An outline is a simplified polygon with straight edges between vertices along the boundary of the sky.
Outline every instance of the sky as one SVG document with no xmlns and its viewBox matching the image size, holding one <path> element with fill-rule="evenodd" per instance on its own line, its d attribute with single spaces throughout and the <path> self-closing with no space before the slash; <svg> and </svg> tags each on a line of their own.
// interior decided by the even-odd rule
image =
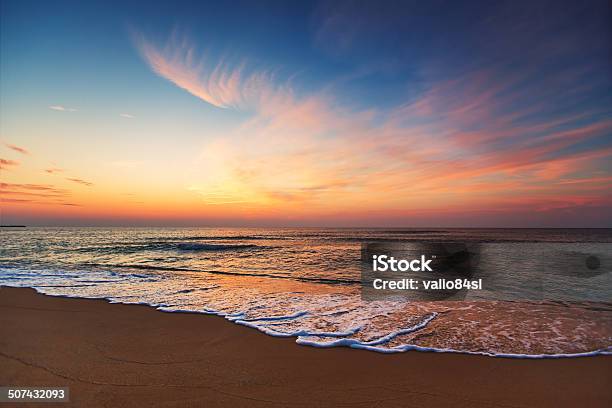
<svg viewBox="0 0 612 408">
<path fill-rule="evenodd" d="M 612 227 L 612 11 L 606 1 L 468 1 L 274 2 L 0 1 L 0 224 L 87 226 L 176 226 L 491 227 Z"/>
</svg>

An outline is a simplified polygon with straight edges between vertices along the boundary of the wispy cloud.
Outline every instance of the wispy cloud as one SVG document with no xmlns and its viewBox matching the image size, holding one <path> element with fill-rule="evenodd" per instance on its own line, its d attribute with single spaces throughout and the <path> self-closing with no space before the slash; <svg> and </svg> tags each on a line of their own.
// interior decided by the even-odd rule
<svg viewBox="0 0 612 408">
<path fill-rule="evenodd" d="M 58 174 L 63 172 L 64 170 L 60 168 L 48 168 L 44 170 L 44 171 L 49 174 Z"/>
<path fill-rule="evenodd" d="M 130 119 L 135 118 L 135 116 L 127 113 L 120 113 L 119 116 L 121 117 Z"/>
<path fill-rule="evenodd" d="M 80 204 L 68 202 L 64 202 L 56 200 L 48 200 L 17 198 L 12 198 L 0 197 L 0 202 L 6 203 L 21 204 L 25 204 L 48 205 L 57 205 L 75 207 L 82 207 L 82 205 Z"/>
<path fill-rule="evenodd" d="M 0 183 L 0 189 L 5 189 L 10 188 L 8 189 L 31 190 L 54 191 L 59 191 L 54 186 L 50 185 L 38 184 L 16 183 Z"/>
<path fill-rule="evenodd" d="M 608 184 L 590 181 L 602 162 L 612 157 L 612 149 L 602 149 L 599 144 L 612 129 L 612 121 L 602 119 L 601 112 L 582 108 L 569 115 L 545 103 L 551 94 L 518 87 L 517 80 L 486 79 L 486 74 L 478 73 L 438 83 L 421 97 L 388 110 L 355 111 L 345 108 L 326 93 L 316 93 L 300 99 L 291 99 L 281 107 L 255 115 L 232 135 L 226 135 L 206 146 L 202 154 L 203 173 L 207 175 L 209 187 L 201 187 L 199 193 L 213 201 L 220 195 L 226 203 L 246 201 L 269 205 L 282 204 L 285 208 L 300 212 L 306 202 L 312 211 L 326 211 L 330 208 L 350 208 L 357 202 L 366 207 L 415 209 L 428 207 L 432 211 L 449 201 L 458 200 L 463 208 L 498 207 L 510 203 L 518 209 L 515 197 L 521 197 L 535 209 L 551 209 L 546 203 L 552 199 L 573 201 L 580 205 L 604 206 Z M 569 180 L 580 180 L 581 192 L 569 188 Z M 564 88 L 564 92 L 575 92 L 569 88 Z M 563 176 L 564 184 L 556 183 Z M 531 105 L 518 101 L 532 101 Z"/>
<path fill-rule="evenodd" d="M 154 72 L 195 96 L 219 108 L 251 109 L 260 105 L 262 101 L 273 102 L 290 90 L 274 84 L 274 73 L 270 70 L 257 70 L 250 68 L 243 62 L 236 63 L 227 59 L 208 59 L 197 54 L 197 50 L 186 37 L 174 32 L 165 44 L 161 46 L 147 40 L 143 35 L 134 34 L 134 42 L 145 60 Z"/>
<path fill-rule="evenodd" d="M 19 162 L 13 160 L 5 159 L 0 158 L 0 169 L 8 169 L 19 165 Z"/>
<path fill-rule="evenodd" d="M 0 194 L 2 202 L 21 204 L 40 204 L 67 205 L 66 199 L 71 195 L 69 191 L 64 189 L 58 188 L 52 185 L 42 184 L 5 183 L 0 183 Z"/>
<path fill-rule="evenodd" d="M 5 143 L 5 146 L 13 150 L 22 154 L 27 155 L 29 154 L 29 151 L 26 149 L 22 147 L 15 145 L 7 143 Z"/>
<path fill-rule="evenodd" d="M 66 180 L 86 186 L 88 186 L 89 187 L 95 185 L 91 182 L 87 181 L 77 178 L 67 177 Z"/>
<path fill-rule="evenodd" d="M 74 112 L 78 110 L 75 108 L 71 108 L 60 105 L 52 105 L 48 107 L 50 108 L 49 109 L 57 111 L 72 112 Z"/>
<path fill-rule="evenodd" d="M 38 184 L 16 183 L 0 183 L 0 189 L 4 194 L 8 191 L 12 191 L 16 193 L 36 193 L 58 195 L 67 195 L 69 191 L 62 189 L 58 188 L 52 185 L 44 184 Z"/>
<path fill-rule="evenodd" d="M 589 99 L 594 84 L 585 80 L 589 72 L 567 66 L 559 73 L 542 78 L 538 73 L 526 69 L 508 73 L 495 66 L 486 66 L 444 79 L 430 79 L 426 91 L 407 97 L 392 107 L 356 109 L 347 106 L 324 88 L 297 95 L 288 84 L 266 73 L 254 74 L 240 65 L 195 57 L 197 51 L 189 42 L 174 35 L 164 46 L 157 46 L 139 37 L 137 44 L 145 59 L 156 73 L 203 100 L 220 108 L 249 108 L 251 114 L 236 130 L 208 140 L 189 182 L 190 190 L 208 204 L 272 207 L 279 206 L 290 212 L 361 211 L 372 208 L 391 214 L 409 211 L 447 211 L 449 205 L 462 211 L 489 208 L 535 210 L 554 208 L 546 203 L 566 199 L 577 206 L 601 206 L 610 201 L 606 193 L 608 186 L 597 172 L 602 162 L 612 157 L 612 149 L 602 149 L 603 137 L 612 130 L 612 122 L 605 120 L 606 111 Z"/>
</svg>

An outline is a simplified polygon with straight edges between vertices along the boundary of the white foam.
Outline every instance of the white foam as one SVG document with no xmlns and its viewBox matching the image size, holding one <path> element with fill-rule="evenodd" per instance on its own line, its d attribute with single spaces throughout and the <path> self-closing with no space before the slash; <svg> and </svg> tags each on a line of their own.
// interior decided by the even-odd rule
<svg viewBox="0 0 612 408">
<path fill-rule="evenodd" d="M 293 283 L 290 288 L 277 288 L 264 278 L 239 278 L 202 274 L 188 275 L 165 273 L 149 274 L 98 270 L 84 271 L 21 270 L 0 268 L 0 286 L 33 287 L 37 292 L 53 296 L 80 298 L 105 299 L 112 303 L 147 305 L 169 313 L 197 313 L 221 316 L 234 323 L 253 328 L 271 336 L 296 338 L 296 343 L 316 347 L 348 347 L 382 353 L 394 353 L 412 351 L 461 353 L 513 358 L 560 358 L 612 354 L 610 331 L 588 319 L 588 314 L 574 316 L 569 314 L 561 321 L 553 314 L 545 332 L 536 332 L 525 322 L 517 323 L 494 302 L 468 303 L 406 303 L 390 301 L 364 302 L 356 289 L 348 287 L 334 287 L 309 283 Z M 533 323 L 543 323 L 544 313 L 533 313 Z M 594 350 L 587 350 L 597 335 L 601 346 Z M 429 334 L 425 343 L 417 335 L 425 331 Z M 568 309 L 560 306 L 556 311 L 566 314 Z M 470 340 L 471 347 L 464 346 L 466 337 Z M 521 305 L 516 303 L 513 310 L 521 310 Z M 493 314 L 496 318 L 484 317 L 485 313 Z M 436 334 L 438 329 L 444 336 Z"/>
</svg>

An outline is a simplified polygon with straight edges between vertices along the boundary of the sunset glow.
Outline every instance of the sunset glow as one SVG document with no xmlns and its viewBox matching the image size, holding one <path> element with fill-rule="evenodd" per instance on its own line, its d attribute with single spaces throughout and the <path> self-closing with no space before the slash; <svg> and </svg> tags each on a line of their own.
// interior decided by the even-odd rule
<svg viewBox="0 0 612 408">
<path fill-rule="evenodd" d="M 36 13 L 26 13 L 19 3 L 2 3 L 0 136 L 1 224 L 56 225 L 148 225 L 501 226 L 610 226 L 612 219 L 612 100 L 608 36 L 602 34 L 602 19 L 584 27 L 555 15 L 550 26 L 529 23 L 540 10 L 502 10 L 472 26 L 469 17 L 458 23 L 467 28 L 452 48 L 437 30 L 448 18 L 431 9 L 408 30 L 401 27 L 413 17 L 409 9 L 401 19 L 378 11 L 368 21 L 333 3 L 308 10 L 308 19 L 291 15 L 285 24 L 267 25 L 268 14 L 261 9 L 236 11 L 236 16 L 219 21 L 214 10 L 201 9 L 198 25 L 189 15 L 165 20 L 163 10 L 143 11 L 132 5 L 116 16 L 78 3 L 64 14 L 45 15 L 43 3 Z M 507 17 L 519 13 L 526 25 L 519 31 Z M 163 22 L 154 27 L 140 23 L 145 18 Z M 96 16 L 103 24 L 85 24 Z M 387 37 L 386 27 L 391 26 L 395 37 Z M 478 49 L 479 58 L 471 57 L 471 49 Z"/>
</svg>

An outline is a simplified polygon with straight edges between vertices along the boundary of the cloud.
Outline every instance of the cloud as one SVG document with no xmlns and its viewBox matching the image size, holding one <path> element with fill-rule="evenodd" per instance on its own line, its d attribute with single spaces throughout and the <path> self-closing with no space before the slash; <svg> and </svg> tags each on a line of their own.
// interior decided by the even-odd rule
<svg viewBox="0 0 612 408">
<path fill-rule="evenodd" d="M 0 194 L 3 202 L 14 203 L 50 204 L 61 205 L 65 204 L 65 199 L 69 197 L 70 193 L 68 190 L 57 188 L 51 185 L 35 184 L 5 183 L 0 183 Z"/>
<path fill-rule="evenodd" d="M 483 71 L 437 83 L 420 97 L 387 110 L 350 110 L 326 93 L 314 93 L 300 99 L 290 99 L 282 106 L 262 109 L 233 133 L 224 135 L 206 145 L 202 153 L 200 167 L 192 182 L 200 187 L 198 194 L 207 198 L 205 202 L 215 202 L 219 196 L 224 203 L 257 203 L 264 207 L 282 206 L 285 211 L 303 213 L 305 207 L 314 212 L 344 209 L 346 213 L 362 208 L 405 209 L 428 208 L 433 211 L 447 205 L 476 209 L 485 207 L 504 208 L 504 203 L 518 208 L 517 196 L 535 209 L 552 208 L 546 204 L 549 200 L 571 200 L 578 195 L 570 180 L 580 180 L 585 205 L 600 205 L 605 199 L 607 187 L 592 176 L 612 154 L 612 149 L 602 148 L 601 144 L 612 129 L 612 123 L 591 106 L 567 106 L 568 111 L 556 111 L 546 101 L 551 94 L 516 85 L 525 78 L 498 78 Z M 562 92 L 575 92 L 570 86 Z"/>
<path fill-rule="evenodd" d="M 29 151 L 22 147 L 17 146 L 12 144 L 6 143 L 5 142 L 5 146 L 13 150 L 22 154 L 27 155 L 29 154 Z"/>
<path fill-rule="evenodd" d="M 60 168 L 49 168 L 44 170 L 45 172 L 51 174 L 55 174 L 62 173 L 64 170 Z"/>
<path fill-rule="evenodd" d="M 9 169 L 10 167 L 14 167 L 19 165 L 19 162 L 13 160 L 5 159 L 0 158 L 0 169 Z"/>
<path fill-rule="evenodd" d="M 18 198 L 12 198 L 0 197 L 0 202 L 6 203 L 23 204 L 28 203 L 26 204 L 49 205 L 58 205 L 76 207 L 82 207 L 81 204 L 59 201 L 61 200 L 42 200 Z"/>
<path fill-rule="evenodd" d="M 76 110 L 78 109 L 65 107 L 61 105 L 53 105 L 49 106 L 49 109 L 59 111 L 73 112 L 78 111 Z"/>
<path fill-rule="evenodd" d="M 5 183 L 0 183 L 0 189 L 12 188 L 16 189 L 25 190 L 42 190 L 51 191 L 56 189 L 51 185 L 33 184 L 25 184 Z"/>
<path fill-rule="evenodd" d="M 37 191 L 29 191 L 9 190 L 3 190 L 2 193 L 3 196 L 10 196 L 8 195 L 24 197 L 22 196 L 46 197 L 44 198 L 55 197 L 62 197 L 66 195 L 66 194 L 61 193 L 41 191 L 35 192 Z"/>
<path fill-rule="evenodd" d="M 77 178 L 75 178 L 67 177 L 66 180 L 86 186 L 88 186 L 89 187 L 95 185 L 91 182 L 87 181 Z"/>
<path fill-rule="evenodd" d="M 52 185 L 42 184 L 6 183 L 0 183 L 0 189 L 4 194 L 6 191 L 25 192 L 43 192 L 47 194 L 63 195 L 68 194 L 67 190 L 57 188 Z"/>
<path fill-rule="evenodd" d="M 131 119 L 135 117 L 135 116 L 132 115 L 127 113 L 120 113 L 119 116 L 125 118 Z"/>
<path fill-rule="evenodd" d="M 326 88 L 313 89 L 298 95 L 289 84 L 266 71 L 256 72 L 242 64 L 196 57 L 196 48 L 174 34 L 163 47 L 137 36 L 136 44 L 153 71 L 190 93 L 219 108 L 249 109 L 250 116 L 231 132 L 209 138 L 187 182 L 190 191 L 207 205 L 223 205 L 272 211 L 278 209 L 296 216 L 334 211 L 346 214 L 364 213 L 372 209 L 390 214 L 405 214 L 411 211 L 450 212 L 449 207 L 463 211 L 494 210 L 509 212 L 513 207 L 523 211 L 558 208 L 550 203 L 564 200 L 579 205 L 601 206 L 606 202 L 608 183 L 602 182 L 601 167 L 612 155 L 604 136 L 612 130 L 612 121 L 606 120 L 606 111 L 591 94 L 599 85 L 589 80 L 589 70 L 569 65 L 544 77 L 537 70 L 519 69 L 508 71 L 497 65 L 489 65 L 443 78 L 427 78 L 423 92 L 406 95 L 395 106 L 355 108 L 347 105 Z"/>
<path fill-rule="evenodd" d="M 0 201 L 3 202 L 12 203 L 20 203 L 33 202 L 33 200 L 25 199 L 18 199 L 12 198 L 0 197 Z"/>
<path fill-rule="evenodd" d="M 273 71 L 248 69 L 244 62 L 236 63 L 223 58 L 216 61 L 202 57 L 198 57 L 196 48 L 187 39 L 174 32 L 163 46 L 156 45 L 139 34 L 133 34 L 134 42 L 144 59 L 155 73 L 202 100 L 219 108 L 251 109 L 257 107 L 263 102 L 272 103 L 283 97 L 288 90 L 281 86 L 274 85 L 274 76 Z"/>
</svg>

